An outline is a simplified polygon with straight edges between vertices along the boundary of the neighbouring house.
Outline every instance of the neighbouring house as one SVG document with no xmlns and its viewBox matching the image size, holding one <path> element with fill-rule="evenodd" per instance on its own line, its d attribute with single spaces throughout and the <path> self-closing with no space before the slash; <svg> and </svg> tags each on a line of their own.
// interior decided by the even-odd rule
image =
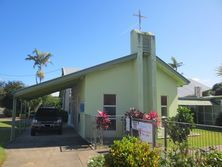
<svg viewBox="0 0 222 167">
<path fill-rule="evenodd" d="M 221 99 L 222 101 L 222 96 L 205 96 L 201 95 L 204 93 L 201 93 L 210 89 L 211 88 L 207 86 L 194 80 L 190 79 L 190 84 L 186 85 L 182 87 L 178 88 L 178 94 L 179 98 L 178 102 L 179 106 L 182 106 L 190 108 L 194 115 L 194 119 L 195 123 L 202 124 L 215 125 L 216 123 L 217 118 L 219 117 L 222 112 L 222 104 Z"/>
<path fill-rule="evenodd" d="M 62 76 L 58 78 L 44 82 L 40 84 L 19 90 L 14 94 L 14 98 L 28 100 L 45 94 L 63 90 L 65 90 L 63 94 L 63 109 L 69 113 L 69 122 L 74 128 L 83 138 L 88 138 L 92 133 L 94 127 L 95 129 L 95 116 L 98 114 L 96 110 L 103 110 L 109 114 L 113 119 L 111 125 L 104 135 L 108 137 L 112 137 L 120 134 L 119 129 L 123 129 L 121 121 L 114 118 L 122 115 L 132 107 L 136 108 L 143 112 L 157 111 L 160 116 L 172 116 L 176 114 L 178 103 L 178 99 L 177 88 L 190 83 L 187 79 L 173 69 L 156 55 L 155 42 L 155 36 L 150 33 L 137 30 L 131 30 L 131 54 L 114 60 L 113 60 L 88 68 L 67 74 L 64 70 Z"/>
</svg>

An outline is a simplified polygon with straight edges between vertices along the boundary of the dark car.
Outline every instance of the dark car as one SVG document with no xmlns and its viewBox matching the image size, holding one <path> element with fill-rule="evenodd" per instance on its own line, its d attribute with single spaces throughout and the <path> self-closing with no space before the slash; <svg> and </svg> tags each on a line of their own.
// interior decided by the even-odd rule
<svg viewBox="0 0 222 167">
<path fill-rule="evenodd" d="M 31 130 L 31 135 L 34 136 L 35 136 L 36 132 L 49 131 L 55 131 L 59 134 L 62 134 L 62 119 L 59 115 L 58 109 L 50 107 L 42 107 L 40 108 L 39 108 L 34 117 L 32 121 Z"/>
</svg>

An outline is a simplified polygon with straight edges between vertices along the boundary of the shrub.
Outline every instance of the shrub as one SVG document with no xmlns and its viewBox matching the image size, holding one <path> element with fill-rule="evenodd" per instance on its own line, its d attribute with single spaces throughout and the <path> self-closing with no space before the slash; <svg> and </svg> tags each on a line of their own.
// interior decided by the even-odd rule
<svg viewBox="0 0 222 167">
<path fill-rule="evenodd" d="M 174 143 L 182 143 L 188 139 L 188 136 L 194 125 L 193 116 L 193 115 L 191 112 L 191 110 L 185 107 L 179 107 L 177 111 L 178 112 L 176 116 L 174 117 L 169 118 L 169 122 L 167 126 L 168 126 L 168 133 L 170 137 Z"/>
<path fill-rule="evenodd" d="M 156 126 L 159 126 L 160 122 L 159 116 L 158 116 L 157 112 L 153 111 L 148 112 L 150 113 L 145 113 L 141 112 L 138 110 L 134 108 L 130 108 L 128 112 L 125 113 L 125 117 L 126 116 L 138 119 L 151 120 L 155 120 L 156 122 Z"/>
<path fill-rule="evenodd" d="M 138 110 L 134 108 L 130 108 L 129 111 L 126 112 L 125 115 L 131 117 L 139 119 L 143 119 L 143 117 L 144 113 L 143 113 Z"/>
<path fill-rule="evenodd" d="M 173 148 L 169 150 L 165 153 L 164 157 L 161 157 L 160 161 L 160 166 L 167 167 L 189 167 L 196 166 L 194 160 L 194 158 L 190 155 L 188 154 L 187 149 L 187 143 L 185 142 L 183 143 L 179 143 L 179 144 L 174 146 Z"/>
<path fill-rule="evenodd" d="M 106 112 L 102 111 L 98 111 L 98 114 L 96 118 L 97 128 L 100 129 L 108 129 L 110 124 L 111 124 L 111 122 L 108 115 L 107 116 Z"/>
<path fill-rule="evenodd" d="M 111 166 L 120 167 L 139 167 L 143 166 L 156 167 L 158 166 L 160 156 L 159 155 L 159 151 L 155 149 L 156 150 L 151 151 L 149 145 L 149 144 L 143 142 L 137 138 L 127 136 L 129 137 L 124 137 L 121 141 L 117 140 L 113 142 L 115 143 L 111 146 L 110 152 L 109 163 L 111 163 L 110 167 Z"/>
<path fill-rule="evenodd" d="M 201 150 L 197 150 L 195 154 L 195 162 L 196 166 L 199 166 L 203 167 L 201 166 L 217 167 L 221 167 L 222 165 L 222 153 L 215 150 L 216 149 L 210 148 L 209 151 Z"/>
<path fill-rule="evenodd" d="M 192 156 L 192 154 L 188 154 L 184 152 L 186 145 L 186 143 L 184 147 L 182 143 L 180 146 L 176 146 L 172 149 L 167 151 L 164 157 L 161 157 L 160 161 L 160 166 L 167 167 L 179 167 L 177 166 L 184 167 L 189 167 L 193 166 L 200 167 L 206 167 L 204 166 L 211 167 L 221 167 L 222 165 L 222 153 L 217 151 L 216 150 L 211 148 L 207 151 L 199 149 L 194 152 Z"/>
<path fill-rule="evenodd" d="M 88 162 L 87 166 L 90 167 L 104 167 L 105 163 L 105 158 L 103 154 L 99 155 L 96 156 L 91 158 Z"/>
</svg>

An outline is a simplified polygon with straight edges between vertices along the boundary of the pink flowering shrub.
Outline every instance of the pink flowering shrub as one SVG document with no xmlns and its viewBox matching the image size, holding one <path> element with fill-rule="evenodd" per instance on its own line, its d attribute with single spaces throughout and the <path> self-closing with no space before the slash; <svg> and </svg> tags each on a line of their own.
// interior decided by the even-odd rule
<svg viewBox="0 0 222 167">
<path fill-rule="evenodd" d="M 98 115 L 96 117 L 97 129 L 101 128 L 104 129 L 108 129 L 110 124 L 111 124 L 111 122 L 109 118 L 109 114 L 108 116 L 107 113 L 103 111 L 98 111 Z"/>
<path fill-rule="evenodd" d="M 141 112 L 138 110 L 134 108 L 129 108 L 131 109 L 127 112 L 126 113 L 125 115 L 133 118 L 148 120 L 154 120 L 156 121 L 156 125 L 159 126 L 160 124 L 160 119 L 157 113 L 158 112 L 152 111 L 149 113 L 145 113 Z"/>
<path fill-rule="evenodd" d="M 143 119 L 148 120 L 155 120 L 156 122 L 156 126 L 159 126 L 160 124 L 160 119 L 157 113 L 158 112 L 152 111 L 148 114 L 144 114 L 143 117 Z"/>
<path fill-rule="evenodd" d="M 143 117 L 144 113 L 143 113 L 138 110 L 134 108 L 130 108 L 130 110 L 124 114 L 127 116 L 139 119 L 143 119 Z"/>
</svg>

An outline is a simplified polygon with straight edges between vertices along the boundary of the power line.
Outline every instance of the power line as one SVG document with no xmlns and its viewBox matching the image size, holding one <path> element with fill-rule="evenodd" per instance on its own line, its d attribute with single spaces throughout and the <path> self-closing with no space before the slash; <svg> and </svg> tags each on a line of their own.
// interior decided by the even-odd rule
<svg viewBox="0 0 222 167">
<path fill-rule="evenodd" d="M 25 74 L 21 75 L 17 74 L 10 74 L 0 73 L 0 76 L 11 77 L 26 77 L 37 76 L 34 74 Z M 47 74 L 52 73 L 57 71 L 61 71 L 61 68 L 59 68 L 54 70 L 46 72 L 44 73 Z"/>
</svg>

